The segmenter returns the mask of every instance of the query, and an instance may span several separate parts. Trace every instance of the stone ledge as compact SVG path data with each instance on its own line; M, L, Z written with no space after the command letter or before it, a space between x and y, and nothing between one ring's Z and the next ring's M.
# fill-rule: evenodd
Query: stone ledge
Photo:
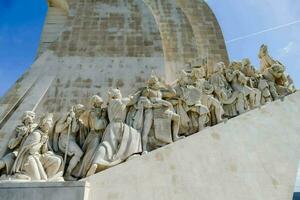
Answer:
M88 198L89 187L89 183L85 181L80 181L76 182L0 182L0 200L17 200L21 199L26 200L31 200L33 199L38 200L42 199L43 200L87 200Z

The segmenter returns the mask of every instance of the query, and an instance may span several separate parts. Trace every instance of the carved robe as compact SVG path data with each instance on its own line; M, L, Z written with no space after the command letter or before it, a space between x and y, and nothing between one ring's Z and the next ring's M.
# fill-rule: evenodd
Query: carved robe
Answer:
M75 169L73 173L73 176L80 178L81 178L85 177L88 171L92 164L94 156L98 146L101 141L103 134L104 131L107 126L106 111L105 109L98 108L94 108L88 112L86 118L82 120L84 121L86 125L88 130L88 134L86 138L82 147L83 152L84 150L84 155L83 157Z
M100 171L118 164L124 161L131 156L142 152L141 143L141 135L138 131L124 123L126 116L127 110L127 106L130 101L128 98L123 98L121 99L114 99L109 101L108 110L108 115L110 122L105 131L103 135L103 139L96 152L93 163L98 165L98 171Z
M226 116L233 117L237 115L239 110L241 114L242 113L244 112L244 106L245 108L244 99L244 95L241 93L237 91L233 91L233 90L230 85L227 81L223 74L218 73L214 73L211 77L209 81L213 85L215 90L214 90L216 95L218 99L223 105L223 106Z
M9 175L11 171L12 167L17 156L19 151L19 147L22 146L23 143L27 137L37 126L38 125L34 123L27 126L23 124L17 126L15 130L17 134L16 133L16 137L12 138L9 142L8 146L10 150L14 150L13 151L5 155L1 160L2 160L6 163L5 164L4 174Z
M41 130L36 130L29 135L24 142L20 147L20 150L18 155L12 168L12 174L16 175L20 175L30 180L42 180L46 181L62 175L62 158L49 151L47 146L48 140L48 135L45 135Z

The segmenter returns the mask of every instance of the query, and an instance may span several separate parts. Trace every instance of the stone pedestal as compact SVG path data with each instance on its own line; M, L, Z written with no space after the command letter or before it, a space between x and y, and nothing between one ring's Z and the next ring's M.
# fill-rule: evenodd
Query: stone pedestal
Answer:
M4 182L0 183L0 200L22 200L20 199L27 200L88 200L89 184L83 181L77 182L47 182L49 183L43 182Z

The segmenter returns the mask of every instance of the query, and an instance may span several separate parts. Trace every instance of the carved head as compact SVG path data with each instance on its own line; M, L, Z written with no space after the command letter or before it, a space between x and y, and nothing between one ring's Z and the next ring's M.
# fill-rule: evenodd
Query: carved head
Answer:
M108 93L109 98L112 99L121 99L122 97L121 91L118 89L110 89Z
M53 115L51 114L46 114L48 115L44 115L40 120L39 127L41 130L42 131L45 133L47 133L52 129L53 125Z
M228 67L234 70L241 70L242 66L242 62L234 61L230 63Z
M100 96L96 95L94 95L93 97L92 95L91 102L91 106L95 108L101 108L102 105L104 101L103 100Z
M204 78L206 75L205 69L202 67L200 68L193 68L192 71L191 75L193 78L200 79Z
M147 83L149 88L154 89L159 89L160 87L160 83L158 77L154 75L151 75L151 76Z
M255 68L251 65L251 63L250 59L246 58L242 60L242 69L243 73L247 76L255 77L255 76L257 77L258 75Z
M85 112L85 106L81 104L78 104L74 106L73 107L72 109L75 114L75 118L79 119L78 118Z
M273 64L270 69L271 74L277 79L282 77L284 75L285 69L283 65L276 63L277 64Z
M32 124L34 123L35 117L36 117L35 112L31 111L28 111L24 112L24 113L21 119L22 121L22 123L26 124L24 125Z
M268 54L268 46L264 44L262 44L260 48L259 55L259 57L260 59Z
M243 66L247 66L251 65L251 62L249 58L246 58L242 60L242 62Z
M222 62L218 62L220 63L215 64L213 68L213 73L222 73L222 75L225 68L225 64Z

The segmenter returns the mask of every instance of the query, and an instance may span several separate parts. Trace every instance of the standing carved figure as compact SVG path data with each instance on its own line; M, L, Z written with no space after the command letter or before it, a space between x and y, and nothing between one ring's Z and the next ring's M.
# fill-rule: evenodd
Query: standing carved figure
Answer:
M107 106L108 117L110 122L107 127L103 135L102 141L98 147L93 160L93 163L86 176L94 175L93 174L106 169L110 167L114 166L124 161L133 155L138 154L142 152L141 143L141 134L136 130L125 123L126 116L127 112L127 107L133 105L135 102L132 97L128 98L123 98L119 89L112 89L109 93L108 108Z
M225 113L222 105L220 101L214 97L213 92L214 92L214 88L212 84L208 81L205 78L205 69L203 68L193 68L192 70L191 79L192 83L198 88L202 91L201 99L201 103L207 107L210 111L211 115L210 120L210 125L214 125L220 123L224 120L223 116Z
M242 65L242 63L240 62L233 61L225 70L225 76L227 80L231 85L233 89L233 90L237 91L241 93L246 97L244 98L248 98L250 106L249 104L248 108L249 106L251 110L259 106L260 104L260 99L261 95L260 91L256 90L253 89L248 86L247 87L248 79L241 71Z
M72 175L78 178L84 178L86 175L92 164L93 159L98 146L100 143L103 136L103 133L108 124L107 116L107 112L106 109L102 108L103 101L101 97L94 95L91 99L91 109L84 114L83 115L82 120L86 127L88 133L83 144L82 149L84 151L84 155L80 162L75 169Z
M51 114L46 116L42 117L38 126L33 132L29 134L20 147L18 155L16 159L12 168L12 174L17 178L23 179L34 180L53 181L62 180L62 158L56 155L51 151L49 151L48 144L49 137L48 134L53 126L53 118Z
M23 115L21 119L22 120L22 124L17 126L15 130L16 134L16 136L9 140L8 147L12 152L8 153L4 157L0 159L0 169L4 175L9 175L11 171L12 166L18 154L19 150L19 148L23 142L27 137L37 126L35 122L35 113L32 111L26 111Z
M73 170L79 162L84 153L77 142L78 138L83 139L85 134L85 128L80 118L80 116L84 113L85 109L84 105L79 104L71 108L71 110L66 116L59 120L54 129L53 147L56 152L60 151L64 153L64 155L70 156L71 158L69 162L68 166L65 172L65 180L74 180L74 176L73 178L72 175Z
M202 90L194 86L192 83L191 77L184 70L180 71L178 80L176 85L174 88L176 92L176 99L173 103L175 107L177 112L180 116L180 132L187 136L203 130L208 120L209 111L207 107L201 103L203 92L202 94Z
M283 65L279 64L274 64L264 72L263 76L267 81L270 87L270 90L273 100L275 100L279 98L290 94L294 92L295 92L294 86L291 83L287 77L285 73L285 68Z
M214 87L214 91L216 96L223 105L224 111L225 111L225 115L229 117L233 117L246 111L245 108L246 107L244 94L238 91L234 91L230 84L228 82L226 78L225 79L224 70L225 66L224 63L218 63L218 64L214 66L214 72L210 78L209 80L210 82Z
M260 47L258 58L259 56L260 62L260 72L262 73L266 73L264 72L274 64L279 62L277 61L275 61L269 54L268 50L268 46L264 44Z
M180 116L174 112L173 105L169 102L162 98L170 98L176 96L175 90L169 87L162 88L162 84L161 84L156 76L152 76L148 81L147 87L143 90L142 94L143 100L142 102L145 106L145 110L143 123L142 140L143 152L147 152L149 145L153 149L173 142L183 138L179 136ZM151 139L151 142L148 141Z
M264 105L265 104L268 102L272 101L271 92L270 94L269 86L267 82L263 77L251 64L250 60L247 58L246 58L242 60L242 66L241 71L245 74L248 79L248 81L247 85L253 89L257 94L256 97L257 97L257 101L260 101L260 104Z

